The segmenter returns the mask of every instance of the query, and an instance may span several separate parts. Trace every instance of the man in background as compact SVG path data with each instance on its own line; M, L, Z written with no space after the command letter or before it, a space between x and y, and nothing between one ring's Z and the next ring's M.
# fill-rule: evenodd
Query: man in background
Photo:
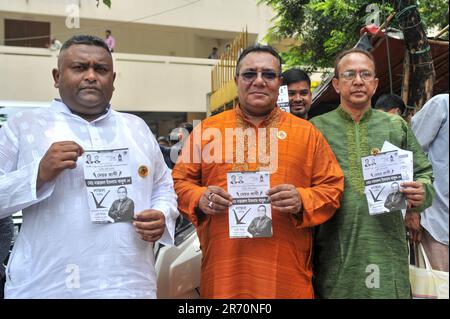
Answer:
M111 30L106 30L105 33L106 33L106 37L105 42L107 45L110 51L110 52L114 52L115 45L116 43L115 39L112 35Z
M218 49L217 47L213 47L212 50L213 51L209 54L208 59L219 59Z
M404 113L406 108L404 101L398 95L392 94L382 94L377 100L374 107L379 110L382 111L392 114L403 116Z
M160 149L163 155L166 164L171 170L175 166L179 153L180 153L185 141L189 136L193 129L193 125L189 122L185 122L180 124L177 128L173 129L169 136L172 146L165 146L160 144Z
M311 81L308 75L302 70L298 68L292 68L282 73L283 83L282 85L288 85L288 94L289 98L290 112L294 115L300 118L307 120L312 101L311 85Z
M449 200L449 94L442 94L434 97L427 102L418 113L415 114L412 119L412 129L416 136L418 141L427 155L433 166L434 184L436 195L431 207L427 208L421 215L416 215L414 219L420 218L420 223L421 227L419 240L421 241L433 269L449 272L449 268Z

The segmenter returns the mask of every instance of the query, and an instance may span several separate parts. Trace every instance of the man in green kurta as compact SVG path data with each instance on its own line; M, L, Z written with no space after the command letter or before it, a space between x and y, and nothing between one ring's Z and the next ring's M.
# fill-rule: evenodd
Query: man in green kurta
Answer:
M361 157L380 151L385 141L412 152L414 157L414 182L400 182L401 192L405 194L408 204L408 212L419 212L430 206L434 195L432 184L432 167L406 122L398 116L388 114L371 108L371 99L375 92L378 84L373 56L367 52L356 48L339 54L336 60L333 86L340 96L341 104L336 110L310 120L324 135L335 154L345 175L345 188L341 206L332 219L315 229L314 255L315 292L317 298L410 298L409 268L408 255L404 222L401 211L380 214L373 216L369 215L368 205L364 192Z

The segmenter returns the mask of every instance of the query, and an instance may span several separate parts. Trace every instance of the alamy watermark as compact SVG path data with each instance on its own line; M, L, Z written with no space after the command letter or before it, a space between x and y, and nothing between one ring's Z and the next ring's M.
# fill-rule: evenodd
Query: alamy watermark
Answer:
M65 26L69 29L80 28L80 9L78 5L76 4L67 4L66 7L65 11L66 15Z
M258 164L260 170L266 170L273 173L277 171L278 167L278 147L279 139L285 137L286 133L275 128L228 128L222 129L211 127L203 129L201 121L194 121L194 128L189 139L187 137L189 133L185 130L178 128L174 130L182 130L182 134L185 138L173 146L171 150L171 160L175 162L191 164L238 164ZM184 146L183 153L179 154L180 149ZM243 147L247 144L247 148Z

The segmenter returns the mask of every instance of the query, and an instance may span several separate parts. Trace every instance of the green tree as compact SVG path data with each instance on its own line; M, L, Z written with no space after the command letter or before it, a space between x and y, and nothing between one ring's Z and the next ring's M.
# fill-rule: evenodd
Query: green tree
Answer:
M268 36L269 42L286 38L293 38L297 40L297 44L291 47L289 51L282 54L287 67L297 65L309 66L310 71L319 68L332 66L333 60L337 53L354 45L360 37L360 29L371 22L382 23L393 10L390 1L380 0L259 0L260 3L264 3L272 6L276 13L275 24ZM442 27L448 24L448 1L442 0L419 0L418 5L423 21L427 27ZM396 27L395 19L390 25ZM380 9L374 11L370 8Z
M102 0L103 3L110 8L111 8L111 0ZM97 7L99 6L100 2L100 0L97 0Z

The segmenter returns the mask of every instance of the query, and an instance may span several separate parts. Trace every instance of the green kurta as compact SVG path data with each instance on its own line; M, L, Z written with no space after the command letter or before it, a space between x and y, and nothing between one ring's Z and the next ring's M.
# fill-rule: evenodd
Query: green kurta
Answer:
M434 194L432 183L432 167L406 122L398 116L393 116L383 112L370 109L364 114L359 123L354 122L349 114L340 107L332 112L314 118L310 121L322 132L334 152L345 175L345 188L341 206L332 219L316 228L314 254L314 273L316 277L315 292L317 298L410 298L409 267L405 228L401 211L394 212L373 216L369 215L367 201L365 197L361 163L361 157L369 155L374 148L382 149L383 144L386 140L400 148L412 151L414 155L414 180L423 183L426 192L424 205L413 210L420 211L431 205Z

